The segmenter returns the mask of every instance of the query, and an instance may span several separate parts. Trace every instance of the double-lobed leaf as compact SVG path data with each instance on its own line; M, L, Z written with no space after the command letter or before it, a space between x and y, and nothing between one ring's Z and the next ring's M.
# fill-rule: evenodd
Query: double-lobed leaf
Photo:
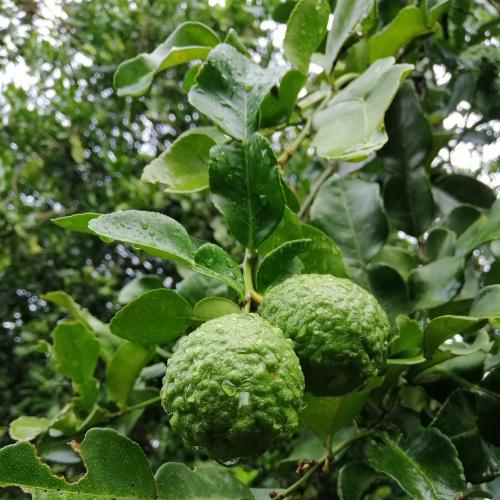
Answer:
M213 146L223 143L226 138L214 127L198 127L198 128L184 132L176 140L167 150L145 167L141 178L143 182L166 184L165 193L191 193L208 188L208 166L210 158L210 150Z
M150 87L156 74L163 70L176 65L199 59L205 59L209 53L219 42L217 35L203 24L195 22L188 22L180 24L169 37L150 54L141 54L133 59L123 62L118 68L114 77L114 85L119 96L142 96Z
M359 77L332 98L325 109L315 113L313 120L313 126L317 133L312 142L312 146L316 146L317 154L322 157L347 161L360 161L366 158L373 152L381 148L388 140L383 123L384 114L401 84L412 69L413 65L405 64L395 64L395 58L389 57L376 61Z
M327 32L327 26L330 13L330 8L327 0L299 0L292 12L288 20L286 33L283 44L284 54L297 68L302 74L306 74L309 67L309 60L320 44Z
M285 198L281 184L277 159L268 141L258 134L252 134L246 144L236 143L212 148L209 169L210 186L212 199L219 210L224 216L232 233L240 243L250 250L256 249L276 229L282 218L285 207Z
M256 132L258 125L258 114L260 106L265 97L272 88L283 76L286 72L286 67L279 66L265 70L252 62L228 44L221 44L211 51L196 79L196 84L190 90L188 96L191 104L210 118L228 135L236 139L246 142Z
M435 428L430 428L415 431L406 438L393 439L386 435L383 444L372 443L369 452L369 461L371 466L377 470L393 478L399 485L413 500L453 500L461 493L465 486L465 480L462 466L458 458L455 448L449 438Z

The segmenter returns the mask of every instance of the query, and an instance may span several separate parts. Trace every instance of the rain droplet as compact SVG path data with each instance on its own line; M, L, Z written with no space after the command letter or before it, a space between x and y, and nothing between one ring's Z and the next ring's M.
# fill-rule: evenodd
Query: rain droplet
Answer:
M144 230L148 229L148 223L144 220L142 220L141 223L141 225Z
M225 379L222 383L221 385L224 392L229 396L233 396L236 394L237 390L235 386L229 380Z
M232 268L234 267L234 263L231 259L227 258L227 263L228 267Z
M209 259L207 262L207 266L210 267L213 265L213 259Z
M236 275L231 271L229 274L230 276L233 280L236 280Z
M155 232L154 231L149 231L148 235L149 234L152 238L155 234Z
M224 119L220 116L215 116L215 119L220 120Z
M124 223L120 223L120 226L123 228L125 228L125 224Z
M266 196L264 195L260 195L259 200L262 206L263 204L263 206L267 205L267 201L268 201Z
M250 92L252 90L253 86L254 85L248 84L244 84L244 89L246 92Z

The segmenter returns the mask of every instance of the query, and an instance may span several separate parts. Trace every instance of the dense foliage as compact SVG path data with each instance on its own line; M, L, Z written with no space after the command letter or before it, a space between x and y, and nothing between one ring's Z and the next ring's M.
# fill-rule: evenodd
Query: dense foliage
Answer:
M500 209L496 160L487 157L499 133L500 98L499 55L500 6L497 1L449 0L322 0L188 3L112 0L56 3L57 13L41 2L4 3L1 8L4 77L26 64L29 69L24 87L4 83L1 99L3 126L0 132L0 314L4 331L0 356L0 486L20 486L37 498L86 494L99 498L253 498L428 499L493 498L500 493L500 339ZM213 318L257 311L264 295L297 273L350 279L373 295L388 316L391 332L386 364L363 385L355 391L322 398L305 393L301 421L292 438L226 471L200 450L186 449L160 406L159 391L167 362L179 349L179 339ZM68 484L40 464L37 457L71 482L85 476L78 484ZM323 321L323 306L311 311L313 326ZM1 498L16 497L20 490L8 487ZM359 324L366 318L355 308Z

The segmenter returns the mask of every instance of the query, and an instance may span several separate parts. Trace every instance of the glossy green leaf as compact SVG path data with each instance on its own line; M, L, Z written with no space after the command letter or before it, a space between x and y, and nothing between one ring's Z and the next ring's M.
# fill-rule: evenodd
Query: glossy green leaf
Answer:
M250 56L247 48L242 41L238 35L235 29L230 28L223 43L233 46L239 52L245 56L249 58Z
M437 227L430 231L424 245L424 256L427 261L433 261L454 255L454 248L456 240L456 236L454 232L444 227Z
M285 206L283 217L277 227L273 232L259 247L259 253L266 255L271 251L286 242L303 238L302 226L298 217L291 209Z
M286 24L293 10L298 2L295 0L286 0L285 2L279 3L274 8L272 15L272 19L277 23Z
M153 81L154 76L159 72L170 67L198 59L205 59L212 48L216 46L219 42L218 36L202 23L187 22L179 25L169 37L150 54L141 54L133 59L123 62L118 68L114 76L114 85L119 96L140 96L146 93Z
M479 383L479 390L476 390L476 410L478 426L484 439L499 448L500 444L500 430L498 424L500 416L500 371L497 367L485 376L483 380Z
M455 449L449 438L433 427L416 431L407 438L402 438L394 440L386 436L384 440L385 444L372 444L369 453L369 461L371 466L393 478L399 485L412 499L423 500L454 500L459 493L465 488L465 480L462 466L459 460Z
M340 500L362 500L373 481L374 481L380 476L376 471L367 465L361 462L349 462L340 469L338 478L337 491Z
M185 92L189 92L189 91L193 85L194 86L196 82L196 78L202 65L202 63L198 63L190 67L188 71L186 73L184 77L184 79L182 83L182 88Z
M69 377L76 383L84 383L92 377L101 347L100 342L94 338L92 331L81 321L68 320L58 324L52 334L54 340L53 345L52 352L56 362L55 366L57 370L61 375Z
M369 43L369 55L371 63L379 59L391 56L395 56L400 49L405 46L415 37L429 31L424 21L423 15L419 9L413 6L408 6L400 11L393 21L379 33L370 38Z
M313 119L313 126L317 133L312 142L312 146L317 147L317 154L322 157L347 161L360 161L366 158L373 152L380 149L388 140L383 123L384 114L400 85L412 69L412 65L405 64L395 65L395 59L391 57L375 62L359 77L332 98L325 109L316 113Z
M220 317L231 314L241 314L241 310L238 305L231 301L220 297L207 297L197 303L194 309L194 314L193 314L195 322L201 323Z
M389 140L377 154L388 168L396 173L406 173L420 166L432 147L433 138L430 127L421 110L413 82L408 80L402 83L392 103L387 111L384 121Z
M122 409L126 407L129 395L141 371L154 354L154 347L143 345L130 342L126 342L120 346L106 367L106 375L105 386L108 397L113 401Z
M459 205L450 212L441 222L441 226L445 227L456 233L458 238L481 217L481 212L477 209L471 206L465 205Z
M425 4L426 12L426 22L427 26L431 27L443 15L451 8L452 4L452 0L426 0Z
M463 271L464 263L463 259L456 257L447 257L418 268L411 271L408 278L408 283L410 294L410 298L414 304L413 311L422 310L432 308L446 303L450 301L459 293L464 281Z
M278 164L275 154L267 140L258 134L253 134L246 145L236 144L214 147L211 151L211 159L209 169L211 196L218 209L225 217L230 230L240 243L250 250L256 249L276 228L282 219L285 206L285 199L281 185Z
M286 206L291 210L296 213L300 210L300 202L295 193L289 185L282 180L282 186L285 197Z
M500 316L500 285L492 285L483 288L479 291L475 298L470 310L470 316L477 317L496 317Z
M344 43L357 24L370 10L373 0L338 0L334 13L334 17L332 27L328 34L325 57L325 71L327 75L331 73L335 62Z
M89 222L89 227L99 235L130 243L156 257L167 259L183 261L191 265L193 261L193 244L184 227L170 217L158 213L133 210L123 211L102 216Z
M39 435L47 431L52 423L52 419L27 416L21 416L10 423L9 430L9 434L12 439L18 441L20 440L25 441L31 441Z
M257 270L256 279L256 288L259 293L264 294L275 284L291 259L304 252L308 249L311 243L311 239L303 239L299 240L293 240L285 243L269 253L262 261Z
M422 167L407 172L403 174L395 174L388 177L384 184L383 192L384 206L389 220L393 223L396 228L416 237L420 236L427 228L434 218L434 203L429 182L424 168Z
M260 109L260 127L265 128L275 126L288 119L294 110L298 94L304 86L308 79L297 70L291 68L283 77L279 83L279 86L272 89L263 100Z
M380 205L379 188L377 184L364 182L358 179L348 178L341 179L332 177L320 188L318 195L311 208L311 224L321 230L332 239L341 251L347 265L358 266L366 264L383 247L388 235L388 225Z
M315 397L308 393L305 394L305 398L306 406L300 415L302 420L313 433L325 444L329 433L333 435L354 419L362 409L367 398L372 388L378 387L384 378L373 377L368 383L366 387L360 391L350 393L341 397Z
M223 143L226 137L214 127L198 127L198 128L184 132L176 140L167 150L145 167L141 178L143 182L166 184L165 192L172 193L191 193L208 188L208 166L210 158L210 149L217 144Z
M456 255L467 255L473 250L480 247L482 245L500 237L500 201L497 200L492 206L486 221L481 217L463 233L457 241L456 247Z
M193 309L187 301L173 290L162 288L144 293L129 303L116 314L110 324L111 332L121 338L141 344L161 344L170 342L176 338L191 325L193 317Z
M91 213L85 213L83 214L77 214L65 217L61 217L56 219L51 219L51 222L58 226L71 231L81 232L95 235L96 233L88 227L88 223L93 219L97 218L101 216L101 214Z
M327 26L330 13L330 8L327 0L300 0L296 5L291 14L288 20L286 33L283 45L285 55L297 68L301 73L306 74L309 67L309 62L312 55L321 43L327 32Z
M208 297L216 296L225 298L234 302L238 301L238 297L234 289L229 287L224 283L208 276L196 273L192 273L180 283L177 289L178 294L186 299L191 306L194 307L201 300Z
M370 260L370 264L383 263L393 268L406 280L410 271L418 266L418 261L416 257L403 248L386 245L381 248L381 250Z
M158 500L255 500L249 488L236 478L230 471L219 468L199 468L194 472L185 465L181 463L170 462L161 466L155 476Z
M402 314L409 314L411 307L406 283L399 273L393 268L383 263L370 264L366 269L370 290L386 313L391 326L395 326L396 317Z
M68 484L64 478L54 476L47 465L41 463L33 446L24 441L0 449L0 486L20 486L27 493L32 494L34 500L45 500L51 498L58 498L63 494L65 499L75 500L82 497L106 500L113 498L130 498L132 494L136 500L151 500L155 493L154 479L147 460L139 445L110 429L92 429L86 435L82 444L74 443L74 448L81 456L87 468L87 474L77 482Z
M195 264L193 270L197 272L216 279L231 287L237 292L241 300L245 295L245 289L243 277L240 269L237 263L220 247L214 244L208 243L198 248L194 256Z
M311 243L306 251L298 255L304 266L302 274L330 274L336 277L350 279L343 260L342 254L333 241L320 230L310 225L302 225L301 228L303 238L311 239Z
M402 355L409 353L412 355L417 355L422 349L423 337L423 333L421 328L417 321L413 320L406 316L401 315L396 318L397 332L396 336L394 336L389 345L390 356L401 358Z
M476 421L474 409L475 404L473 395L459 388L448 398L431 424L431 427L437 428L450 439L457 450L459 458L464 468L466 480L474 484L479 484L492 480L495 476L500 475L500 465L489 448L480 436Z
M464 174L445 174L432 181L437 187L459 202L481 208L490 208L496 199L494 191L489 187L475 178Z
M231 46L226 44L221 44L211 51L206 62L197 77L197 84L191 88L188 96L191 104L213 120L226 134L239 140L248 141L257 128L258 124L258 111L265 96L286 72L286 67L279 66L265 70L253 63Z
M121 304L127 304L144 293L152 290L164 288L162 281L157 275L142 275L133 279L122 288L118 294L118 302Z

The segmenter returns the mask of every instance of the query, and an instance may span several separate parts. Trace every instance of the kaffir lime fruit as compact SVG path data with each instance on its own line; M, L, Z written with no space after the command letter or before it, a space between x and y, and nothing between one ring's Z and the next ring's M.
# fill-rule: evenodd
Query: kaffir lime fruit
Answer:
M272 445L290 438L293 430L298 424L298 416L303 404L304 378L291 340L285 338L282 332L260 316L252 314L232 314L207 322L180 342L179 348L169 360L161 395L165 411L169 414L171 427L180 434L187 446L204 448L211 457L221 462L260 455Z
M293 340L295 351L299 358L306 382L306 390L316 396L339 396L353 391L363 386L371 376L375 375L385 363L387 345L390 328L385 312L370 293L348 280L326 275L309 274L291 278L272 289L266 294L258 310L259 314L281 329L286 336Z

